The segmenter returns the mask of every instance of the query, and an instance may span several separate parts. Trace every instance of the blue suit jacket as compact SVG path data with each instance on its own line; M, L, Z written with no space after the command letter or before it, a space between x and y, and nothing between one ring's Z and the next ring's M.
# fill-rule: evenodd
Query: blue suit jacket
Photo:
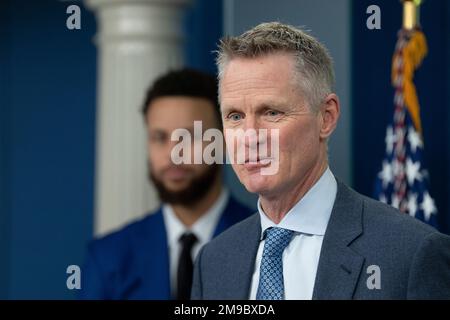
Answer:
M81 272L82 285L79 294L79 298L84 299L156 299L165 300L171 298L170 293L169 259L166 230L161 207L156 212L113 233L102 238L94 240L89 244L86 263ZM252 212L246 207L240 204L230 196L229 200L216 228L214 234L216 236L230 226L248 217Z
M399 212L391 207L363 196L338 181L338 191L322 245L312 298L314 299L450 299L450 237L444 235L427 225ZM194 274L192 299L248 299L261 232L260 217L256 214L234 226L204 246L197 257ZM367 285L374 273L370 266L379 266L380 289Z

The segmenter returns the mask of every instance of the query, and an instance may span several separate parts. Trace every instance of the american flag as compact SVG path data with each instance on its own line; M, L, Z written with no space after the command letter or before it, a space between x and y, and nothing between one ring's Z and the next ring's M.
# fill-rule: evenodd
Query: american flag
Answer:
M437 210L435 202L429 191L429 176L425 166L423 157L424 147L420 120L418 100L413 82L413 73L426 54L426 40L422 32L418 30L400 30L392 64L392 82L395 89L394 104L395 108L393 120L387 127L385 140L386 150L381 169L377 176L375 187L375 198L433 226L437 227Z

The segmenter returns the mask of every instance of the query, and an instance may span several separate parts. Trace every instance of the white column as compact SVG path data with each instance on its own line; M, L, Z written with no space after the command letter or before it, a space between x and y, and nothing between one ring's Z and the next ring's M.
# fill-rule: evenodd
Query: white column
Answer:
M182 26L183 12L188 0L86 0L87 6L96 12L98 31L95 41L98 47L97 121L95 218L95 235L103 234L113 230L157 207L158 201L155 191L148 181L147 165L146 132L141 109L145 92L155 78L169 69L181 66L183 62L183 39Z

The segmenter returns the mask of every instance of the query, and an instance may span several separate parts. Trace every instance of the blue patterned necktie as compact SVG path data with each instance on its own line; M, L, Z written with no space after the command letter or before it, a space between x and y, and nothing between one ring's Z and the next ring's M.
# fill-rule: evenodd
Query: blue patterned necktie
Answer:
M284 288L283 269L282 256L285 249L291 240L294 233L294 231L276 227L266 229L265 234L266 238L261 262L259 284L256 297L257 300L284 300Z

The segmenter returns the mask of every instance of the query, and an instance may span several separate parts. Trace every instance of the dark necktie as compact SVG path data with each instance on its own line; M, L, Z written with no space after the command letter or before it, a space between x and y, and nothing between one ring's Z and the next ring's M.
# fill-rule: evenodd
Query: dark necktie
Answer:
M179 258L178 268L177 273L177 300L189 300L191 291L193 272L192 249L193 245L197 242L197 238L194 234L190 233L186 233L181 236L179 240L181 244L181 252Z

